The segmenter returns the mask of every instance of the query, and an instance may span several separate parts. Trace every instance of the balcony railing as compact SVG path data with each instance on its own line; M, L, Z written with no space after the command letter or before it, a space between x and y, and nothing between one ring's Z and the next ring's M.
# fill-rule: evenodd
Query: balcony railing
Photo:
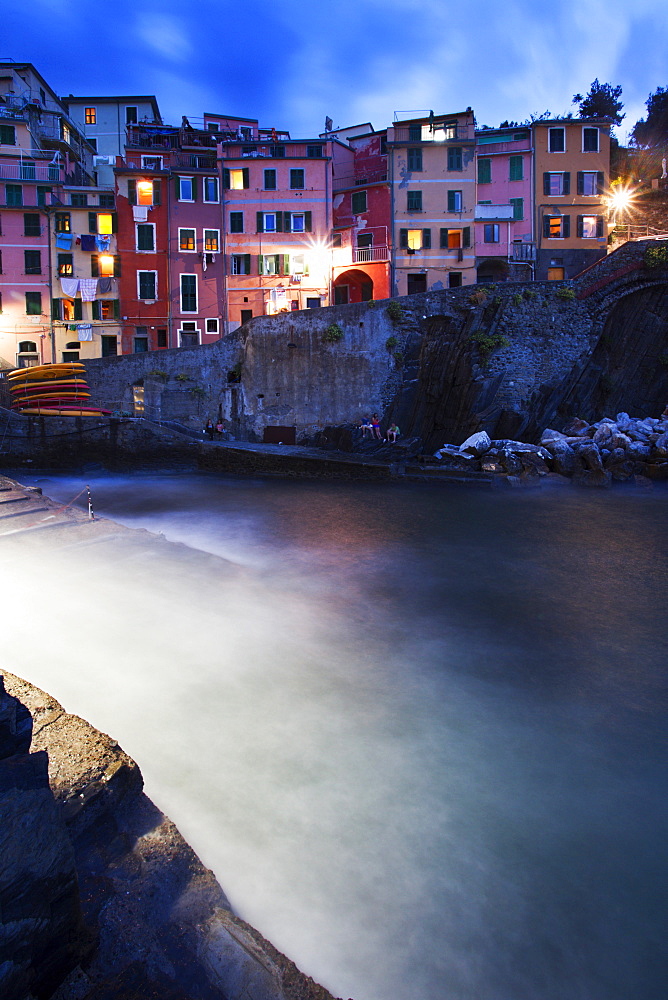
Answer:
M24 163L4 164L0 164L0 178L8 180L39 181L37 182L47 181L53 183L59 183L61 175L59 166L55 164L44 165L22 162Z
M525 242L527 243L515 241L512 245L512 260L519 261L534 262L536 259L536 243Z
M175 154L170 161L170 165L182 169L195 169L216 170L217 162L216 152L203 154L183 153Z
M474 217L476 221L512 221L514 217L514 208L511 204L483 205L478 204L475 207Z
M353 263L367 263L387 260L389 256L388 245L353 248Z
M435 123L431 126L427 123L417 125L409 126L396 126L388 130L388 143L410 144L421 142L474 141L474 125L446 125Z

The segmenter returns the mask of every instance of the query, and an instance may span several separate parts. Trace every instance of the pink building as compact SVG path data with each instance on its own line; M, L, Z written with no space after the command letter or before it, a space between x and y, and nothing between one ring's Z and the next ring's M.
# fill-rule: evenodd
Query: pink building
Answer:
M504 280L530 280L533 275L533 263L535 259L535 243L532 225L533 215L532 152L531 131L529 127L476 130L477 202L475 210L475 242L477 277L478 282L494 282Z

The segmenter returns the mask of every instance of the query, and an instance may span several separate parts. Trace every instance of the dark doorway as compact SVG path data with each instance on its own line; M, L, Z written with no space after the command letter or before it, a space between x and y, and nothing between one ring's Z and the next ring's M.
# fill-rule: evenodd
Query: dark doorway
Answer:
M117 356L117 336L109 336L103 335L101 338L101 349L102 357Z
M407 293L410 294L422 293L427 291L427 275L422 273L412 274L407 274Z
M349 300L349 285L337 285L334 289L334 304L337 305L348 304Z
M317 298L306 298L306 308L316 308L321 306L321 301L319 297Z
M241 323L242 325L249 321L253 316L253 311L250 309L242 309L240 314L241 318Z
M448 277L448 284L450 288L461 287L462 285L462 273L458 272L450 271Z

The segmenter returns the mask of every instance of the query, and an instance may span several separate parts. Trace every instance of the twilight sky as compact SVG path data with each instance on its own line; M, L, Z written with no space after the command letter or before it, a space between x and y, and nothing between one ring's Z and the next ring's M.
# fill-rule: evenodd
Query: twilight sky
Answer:
M621 140L645 112L645 100L659 86L668 86L668 9L664 0L560 0L356 0L317 0L305 3L276 0L142 0L117 0L107 4L85 0L3 0L0 27L0 58L32 62L57 93L83 96L155 94L165 121L178 124L185 113L194 123L206 111L259 118L261 125L289 130L293 136L312 137L322 131L327 114L337 127L369 121L377 128L390 124L396 111L454 112L472 106L479 125L497 125L506 118L519 121L548 109L556 116L574 111L572 95L587 92L593 79L622 85L626 117L618 133Z

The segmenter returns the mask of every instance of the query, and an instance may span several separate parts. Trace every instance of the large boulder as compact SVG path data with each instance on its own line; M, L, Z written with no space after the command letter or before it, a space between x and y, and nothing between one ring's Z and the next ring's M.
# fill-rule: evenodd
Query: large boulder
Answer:
M553 470L561 475L570 477L581 471L583 467L582 463L574 450L566 441L560 442L554 441L549 449L552 456L552 466Z
M460 453L467 453L479 457L486 453L491 448L491 441L489 436L486 431L480 431L473 434L462 443L459 449Z
M597 445L589 439L585 439L572 445L573 450L579 457L587 470L596 471L603 471L602 459Z

